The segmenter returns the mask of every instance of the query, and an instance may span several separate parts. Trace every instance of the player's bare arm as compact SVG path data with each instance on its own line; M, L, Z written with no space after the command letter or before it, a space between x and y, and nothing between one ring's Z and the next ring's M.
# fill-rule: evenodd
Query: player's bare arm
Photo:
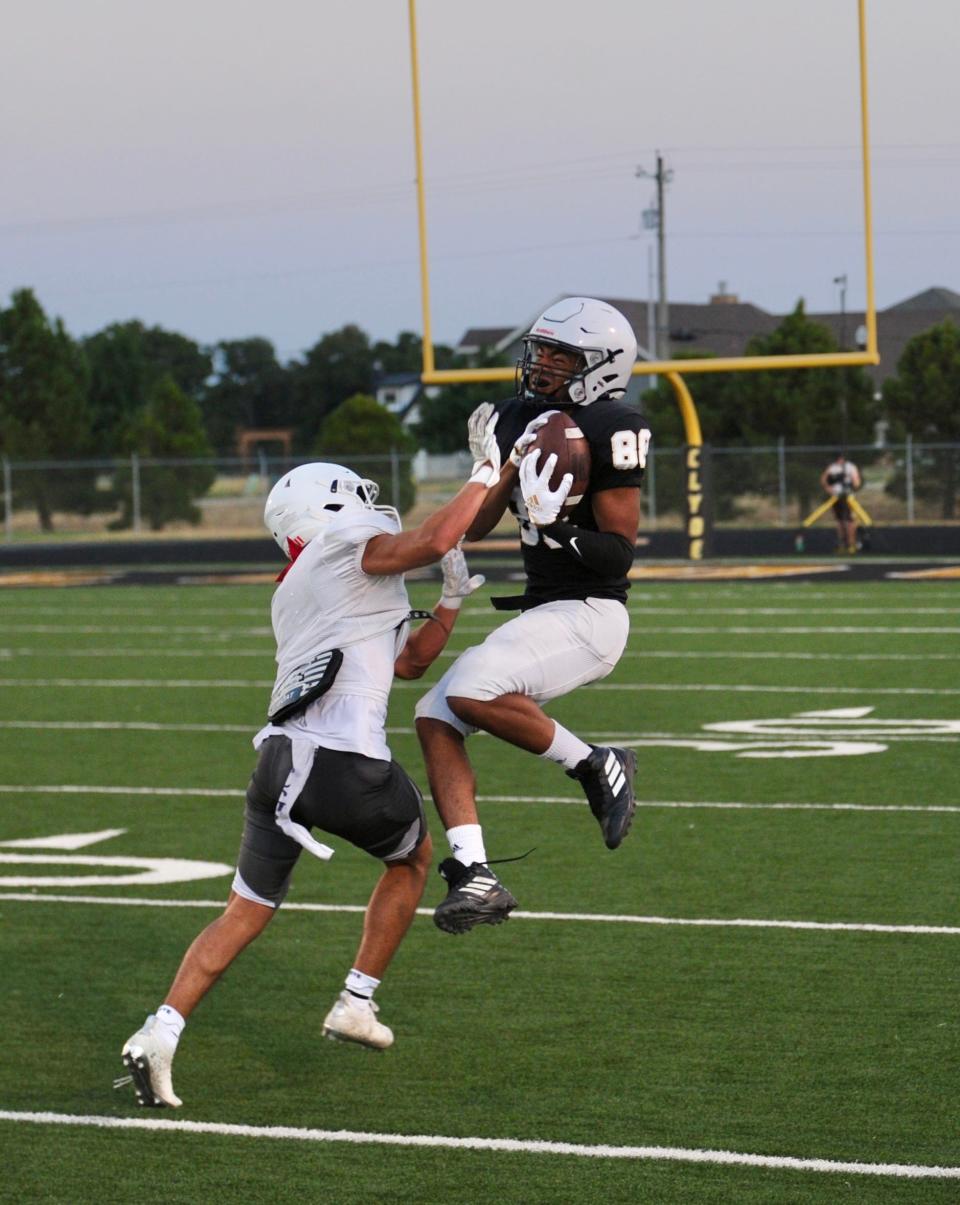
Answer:
M411 634L395 663L394 672L397 677L407 680L420 678L441 653L446 645L458 615L458 610L447 607L441 602L432 610L433 619L425 622Z
M456 622L463 600L485 583L485 577L481 574L471 575L463 552L458 545L443 556L440 563L443 581L441 597L433 611L433 618L411 633L394 666L395 675L405 679L419 678L441 653Z
M398 574L436 562L457 545L476 516L489 490L498 486L501 467L501 456L495 433L496 416L491 406L480 408L471 432L470 445L476 457L471 477L454 498L410 532L374 537L366 544L360 567L370 576Z
M640 516L640 491L633 487L625 487L605 490L595 494L592 501L592 509L600 532L608 532L622 536L635 545Z
M517 483L517 468L509 463L502 469L499 482L488 491L474 519L466 530L465 539L472 541L482 539L496 527L505 513L512 493Z
M396 574L435 563L459 542L478 511L488 490L485 485L469 481L455 497L414 529L394 535L385 534L376 536L368 541L361 562L362 571L372 576Z

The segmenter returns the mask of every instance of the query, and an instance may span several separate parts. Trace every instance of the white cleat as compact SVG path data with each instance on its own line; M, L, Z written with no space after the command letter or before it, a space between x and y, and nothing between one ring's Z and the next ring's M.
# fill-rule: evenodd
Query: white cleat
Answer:
M343 990L324 1020L323 1029L324 1036L337 1040L357 1043L373 1049L384 1050L393 1044L394 1036L390 1028L379 1022L376 1015L379 1007L373 1001L360 998Z
M132 1077L138 1101L141 1106L179 1108L183 1103L174 1092L172 1084L172 1063L176 1047L163 1039L155 1033L156 1016L150 1014L140 1030L129 1038L122 1048L122 1058Z

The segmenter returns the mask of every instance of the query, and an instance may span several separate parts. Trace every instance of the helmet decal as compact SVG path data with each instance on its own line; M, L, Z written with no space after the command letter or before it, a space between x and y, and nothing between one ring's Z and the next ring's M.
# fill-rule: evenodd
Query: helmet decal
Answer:
M603 397L623 397L637 356L636 338L626 318L612 306L594 298L572 297L557 301L536 320L523 340L524 353L517 363L516 388L519 399L550 405L586 405ZM545 345L575 355L579 363L576 368L558 367L542 352Z

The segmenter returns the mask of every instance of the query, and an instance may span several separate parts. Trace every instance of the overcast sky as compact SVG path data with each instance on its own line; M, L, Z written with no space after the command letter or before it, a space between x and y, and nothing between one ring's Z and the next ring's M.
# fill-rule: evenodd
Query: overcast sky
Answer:
M0 203L0 302L25 285L78 336L131 318L181 331L202 342L262 334L289 360L326 332L354 321L378 339L421 328L407 0L165 0L33 0L8 7L0 49L0 124L4 167ZM742 299L781 313L803 296L810 311L839 309L838 275L848 275L847 308L864 306L856 0L552 0L418 0L434 336L455 343L467 326L523 323L560 292L645 298L651 238L640 222L654 190L635 168L652 168L659 147L673 172L666 207L668 290L673 301L704 302L721 280ZM954 0L867 0L878 306L887 306L933 284L960 290L960 76L956 64L960 16Z

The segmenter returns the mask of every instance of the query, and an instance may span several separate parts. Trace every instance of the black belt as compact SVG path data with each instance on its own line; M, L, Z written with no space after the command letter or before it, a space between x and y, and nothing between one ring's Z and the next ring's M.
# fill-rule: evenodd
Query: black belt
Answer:
M516 610L525 611L551 600L538 599L525 595L517 596L494 597L490 600L493 607L498 610Z

